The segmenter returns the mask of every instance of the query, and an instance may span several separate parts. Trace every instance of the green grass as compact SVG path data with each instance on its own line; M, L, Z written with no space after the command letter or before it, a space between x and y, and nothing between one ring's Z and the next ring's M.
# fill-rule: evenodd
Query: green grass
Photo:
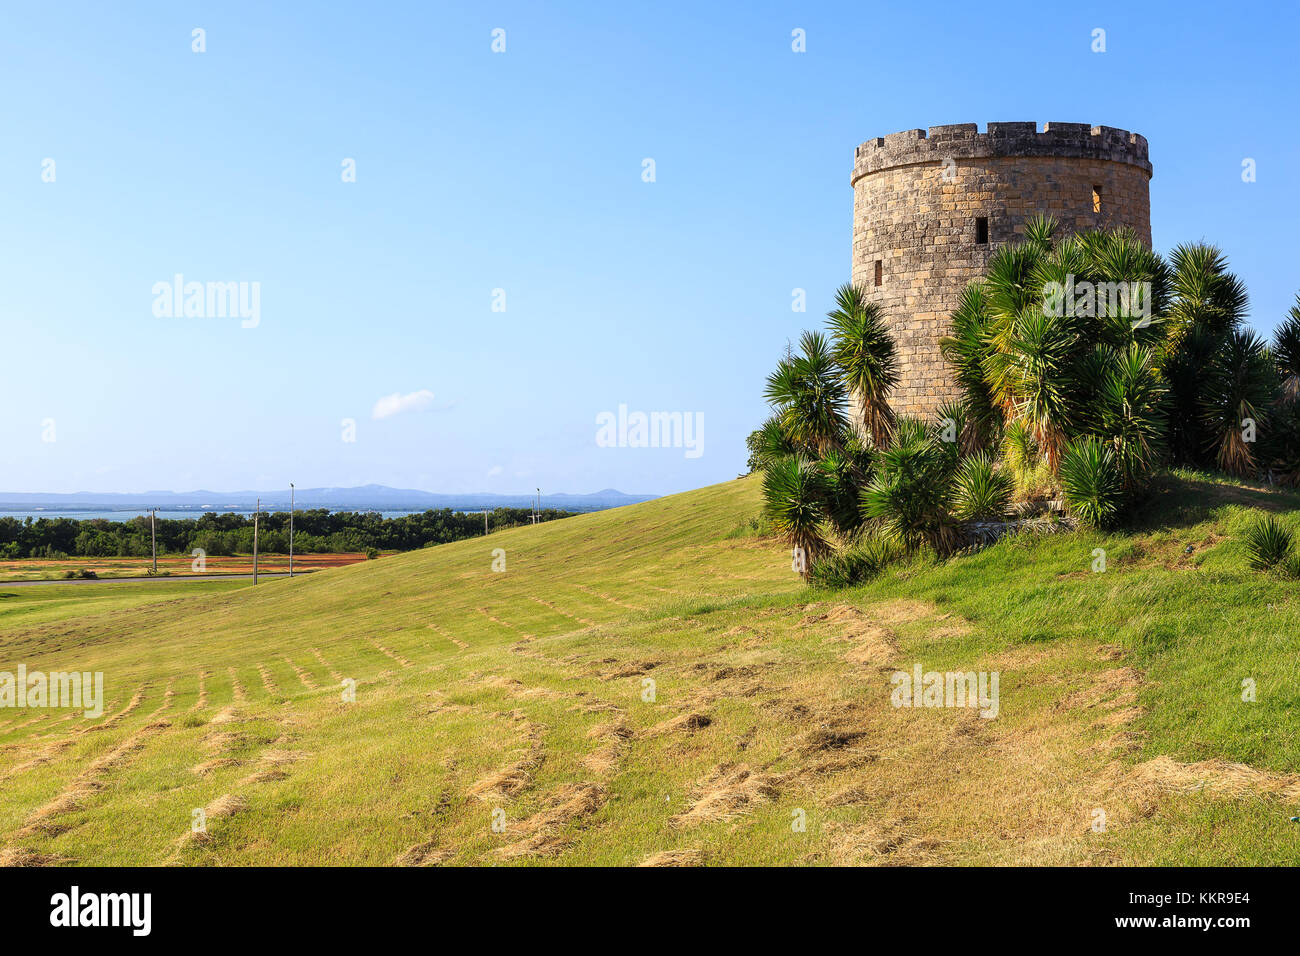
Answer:
M189 599L197 595L227 591L249 585L246 581L206 581L196 580L177 583L153 581L113 585L93 583L60 585L56 584L13 587L0 582L0 630L7 631L23 626L71 618L82 620L102 614L175 599Z
M0 710L0 854L12 862L144 864L638 863L655 856L702 863L1278 863L1294 860L1300 828L1290 822L1300 790L1300 668L1295 645L1300 613L1294 582L1249 570L1241 534L1262 511L1300 527L1300 497L1182 473L1169 476L1133 517L1134 530L1012 538L970 556L897 565L852 591L807 590L791 570L788 551L765 535L754 477L634 506L250 587L249 582L115 583L0 589L0 670L103 670L111 707L95 722L60 711ZM891 672L923 668L999 671L1002 713L988 722L965 710L891 708ZM193 810L207 807L207 835L188 837ZM356 703L344 702L337 677L356 681ZM1242 679L1254 679L1257 701L1241 701ZM1107 813L1105 833L1088 827L1096 808ZM494 548L505 549L507 571L492 572ZM1105 549L1107 571L1092 572L1096 548ZM1227 762L1250 764L1247 786Z

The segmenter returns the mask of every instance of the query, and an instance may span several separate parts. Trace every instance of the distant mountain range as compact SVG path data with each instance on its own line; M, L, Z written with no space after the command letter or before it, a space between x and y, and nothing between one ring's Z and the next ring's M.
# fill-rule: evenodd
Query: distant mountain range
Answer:
M289 510L290 494L287 489L268 492L245 491L219 492L203 490L189 492L151 491L140 493L0 493L0 511L76 511L139 510L143 509L211 511L251 511L260 496L263 511ZM388 511L442 509L473 511L503 507L528 508L534 500L529 494L495 494L489 493L443 494L371 484L352 488L305 488L296 490L295 505L298 509L326 508L333 511ZM628 495L614 489L606 489L589 494L545 494L541 496L541 507L576 511L596 511L654 499L655 495Z

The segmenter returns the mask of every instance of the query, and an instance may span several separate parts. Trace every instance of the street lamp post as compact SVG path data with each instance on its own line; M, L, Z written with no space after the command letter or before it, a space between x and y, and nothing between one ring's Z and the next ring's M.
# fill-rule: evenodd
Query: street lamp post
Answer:
M294 485L291 481L291 501L290 524L289 547L289 572L291 579L294 575L293 559L294 555L293 547L294 525Z
M253 553L253 584L256 585L258 580L258 536L260 512L260 498L259 496L255 507L254 524Z

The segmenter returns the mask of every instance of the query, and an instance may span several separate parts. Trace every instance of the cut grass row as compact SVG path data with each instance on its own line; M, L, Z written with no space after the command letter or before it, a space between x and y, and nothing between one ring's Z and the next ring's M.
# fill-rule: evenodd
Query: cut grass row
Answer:
M0 601L0 670L20 660L31 669L102 669L119 710L142 685L151 696L106 731L78 734L81 721L0 714L0 845L35 860L89 863L504 863L1191 862L1281 862L1294 857L1296 832L1288 797L1159 786L1154 759L1244 761L1282 781L1299 769L1295 594L1275 578L1249 571L1236 538L1254 509L1276 510L1292 521L1296 498L1182 475L1168 480L1134 532L1013 539L954 561L899 566L859 589L832 595L804 590L776 542L739 534L759 505L752 478L636 506L287 580L187 585L121 584L31 589ZM921 661L926 669L1000 670L1001 715L986 722L966 711L891 708L890 673ZM75 789L89 766L150 726L149 714L169 683L174 693L163 726L147 733L48 829L24 830L32 815ZM194 809L213 808L204 837L187 837ZM355 704L343 701L338 677L357 681ZM1242 678L1256 681L1257 701L1241 701ZM491 571L495 547L506 549L506 572ZM1095 548L1106 550L1107 571L1091 572ZM12 773L55 745L49 761ZM1098 808L1111 822L1101 833L1091 827Z

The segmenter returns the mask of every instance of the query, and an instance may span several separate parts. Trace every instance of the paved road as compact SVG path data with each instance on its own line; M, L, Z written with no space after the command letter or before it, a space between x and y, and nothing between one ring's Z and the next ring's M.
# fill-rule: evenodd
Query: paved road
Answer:
M181 576L142 576L83 579L83 578L0 582L0 588L51 585L111 583L124 582L169 582L227 580L252 580L253 574L197 574ZM288 572L259 572L258 578L281 577L289 577ZM313 570L295 571L295 576L302 576L313 573Z

